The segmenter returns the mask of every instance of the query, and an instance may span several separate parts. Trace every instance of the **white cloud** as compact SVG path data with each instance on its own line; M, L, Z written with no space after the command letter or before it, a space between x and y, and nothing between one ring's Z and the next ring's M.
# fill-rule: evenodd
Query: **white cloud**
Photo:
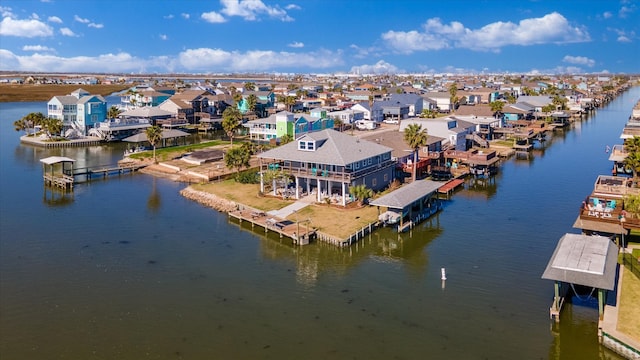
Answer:
M176 56L162 56L147 58L138 58L127 53L109 54L93 56L62 57L51 54L32 54L24 56L17 55L7 50L0 49L0 70L27 71L48 71L52 69L63 72L133 72L137 73L152 72L170 72L195 71L199 72L236 71L240 72L281 70L295 68L324 69L343 65L341 53L324 50L316 52L302 53L263 51L252 51L244 52L205 48L185 50Z
M301 7L299 5L295 4L289 4L285 6L285 9L288 10L301 10Z
M99 29L101 29L105 26L103 24L91 23L90 24L89 22L88 27Z
M635 31L633 31L627 32L627 31L615 28L607 28L607 30L611 31L616 33L617 35L616 41L621 42L632 42L636 35Z
M620 36L616 39L618 42L632 42L632 40L626 36L624 35L622 35Z
M584 65L589 67L593 67L595 64L595 60L587 58L588 57L578 56L574 56L566 55L563 59L562 61L567 63L579 65Z
M352 67L350 71L351 73L364 74L384 74L397 73L400 71L397 67L382 60L379 60L378 62L372 65L361 65Z
M162 18L169 19L173 19L174 17L174 15L172 14L170 14L165 16Z
M188 20L189 18L190 20L190 14L186 13L181 13L181 17L183 17L183 18Z
M38 16L36 13L32 13L31 18L36 20L40 20L39 14Z
M52 69L63 72L91 72L100 71L117 73L118 72L137 72L142 71L147 67L156 67L161 65L163 69L169 69L172 65L171 61L164 59L151 59L146 61L132 56L126 53L110 54L105 54L94 57L82 56L67 58L45 54L34 54L27 56L18 56L7 50L0 49L0 70L37 71L49 71Z
M552 43L563 44L589 41L590 37L584 28L571 26L565 17L558 13L554 12L541 17L522 20L518 23L508 22L494 22L477 29L466 28L462 23L455 21L444 25L439 18L428 19L422 30L402 31L388 31L381 36L389 47L400 53L410 53L418 51L438 50L448 48L462 48L481 51L499 51L501 47L517 45L523 46Z
M53 29L45 23L35 19L23 20L14 19L10 17L4 17L0 23L0 35L5 36L28 37L26 38L41 37L53 36Z
M618 16L621 18L625 18L631 13L635 11L635 6L632 4L628 5L630 6L626 6L626 5L621 7L618 13Z
M55 49L40 45L26 45L22 47L23 52L24 51L43 52L55 52Z
M322 69L342 65L342 54L324 50L317 52L303 53L264 51L259 50L243 52L235 51L228 51L220 49L202 48L197 49L191 49L181 52L178 57L178 62L188 71L209 71L213 70L234 71L265 71L277 69L305 68Z
M12 9L10 7L6 7L0 6L0 15L3 17L10 17L12 18L16 16L12 13Z
M62 35L72 37L76 37L77 35L70 29L66 27L62 28L60 28L60 32Z
M167 40L168 38L169 37L165 34L160 34L159 37L161 40Z
M78 15L74 15L74 21L76 21L82 23L88 23L91 21L88 19L79 17Z
M265 14L270 17L278 19L282 21L293 21L293 19L288 15L286 11L278 7L273 7L265 5L261 0L219 0L224 8L220 11L227 16L237 16L241 17L245 20L254 21L258 19L258 15Z
M226 22L226 19L220 14L214 11L210 11L212 12L203 13L201 16L202 19L210 23L221 23Z
M59 17L55 16L50 16L49 18L48 16L48 21L52 23L58 23L60 24L64 22Z
M603 18L608 19L612 17L614 15L609 11L607 11L602 14Z
M295 42L295 41L287 45L288 47L297 48L302 48L304 47L304 43L300 42Z

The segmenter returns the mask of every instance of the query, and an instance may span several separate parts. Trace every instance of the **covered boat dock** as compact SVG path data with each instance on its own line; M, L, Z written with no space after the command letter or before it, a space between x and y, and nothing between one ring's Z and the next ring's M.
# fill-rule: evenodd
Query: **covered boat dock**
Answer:
M379 221L389 224L393 224L398 223L398 231L401 232L414 227L419 222L431 216L441 208L440 202L436 193L443 183L429 180L419 180L411 183L389 193L377 199L370 201L369 204L378 207ZM381 207L385 208L388 210L383 213L379 212Z
M574 284L592 288L592 292L597 289L599 318L603 319L606 291L614 290L616 282L618 247L607 237L594 235L592 236L566 233L559 241L554 252L541 278L554 281L554 296L550 311L550 318L560 321L560 312L569 288L575 291Z

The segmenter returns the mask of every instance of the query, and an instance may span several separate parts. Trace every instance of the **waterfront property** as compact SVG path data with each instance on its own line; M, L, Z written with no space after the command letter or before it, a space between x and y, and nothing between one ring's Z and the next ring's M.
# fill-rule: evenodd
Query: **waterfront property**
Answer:
M249 138L253 141L274 141L281 138L286 135L290 136L294 140L307 133L329 129L333 129L334 125L333 119L328 117L326 111L322 109L318 109L308 114L295 114L290 112L284 111L279 112L268 117L249 121L243 125L249 129Z
M285 177L285 181L281 181L283 193L289 193L298 200L304 194L315 194L318 203L328 198L344 206L351 201L349 194L349 188L357 185L363 185L372 190L376 191L386 188L393 180L393 171L396 164L391 155L391 148L353 137L331 129L306 134L294 141L258 155L260 162L260 192L265 193L265 175L272 173L281 174ZM275 176L272 181L273 195L277 194L277 180Z
M600 236L591 236L567 233L559 241L554 252L541 278L554 281L554 296L550 311L550 317L556 321L560 322L560 312L565 301L566 295L570 289L578 296L575 286L578 285L590 288L592 293L597 290L599 319L603 319L606 296L606 291L613 291L616 283L616 275L618 248L608 237Z
M63 96L55 96L47 102L48 117L62 120L63 126L63 133L68 134L67 137L73 133L77 136L86 136L91 128L96 124L107 119L107 111L106 100L100 95L92 95L88 92L82 89L77 89L69 95Z
M370 201L370 205L377 206L379 215L378 220L386 224L397 225L398 232L402 232L414 227L418 223L434 214L441 209L441 205L440 201L437 197L437 190L443 184L441 183L429 180L419 180L388 193L377 199ZM381 213L381 208L386 210Z

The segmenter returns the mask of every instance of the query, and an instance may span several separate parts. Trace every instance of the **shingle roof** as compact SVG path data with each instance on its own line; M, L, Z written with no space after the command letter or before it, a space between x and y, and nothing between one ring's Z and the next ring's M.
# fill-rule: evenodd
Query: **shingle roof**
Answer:
M375 156L391 152L391 148L377 144L373 142L359 139L332 129L327 129L321 131L309 133L304 135L296 141L291 142L258 155L259 158L270 159L278 159L294 161L312 162L322 164L330 164L343 166ZM302 140L314 140L317 145L315 151L310 151L298 150L298 142Z

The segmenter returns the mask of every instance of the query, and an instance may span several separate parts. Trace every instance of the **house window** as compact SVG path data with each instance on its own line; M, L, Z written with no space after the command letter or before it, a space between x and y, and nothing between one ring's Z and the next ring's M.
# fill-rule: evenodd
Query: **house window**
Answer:
M314 142L307 142L307 149L310 150L314 150Z
M368 165L372 165L372 158L369 158L367 162L368 162Z
M388 180L388 174L384 174L383 178L384 182L387 182Z
M375 178L373 179L372 180L372 187L376 187L377 185L377 179Z
M306 150L306 142L302 141L301 140L298 144L298 149L301 150Z
M355 168L355 169L359 169L360 165L360 162L356 162L355 164L354 162Z

